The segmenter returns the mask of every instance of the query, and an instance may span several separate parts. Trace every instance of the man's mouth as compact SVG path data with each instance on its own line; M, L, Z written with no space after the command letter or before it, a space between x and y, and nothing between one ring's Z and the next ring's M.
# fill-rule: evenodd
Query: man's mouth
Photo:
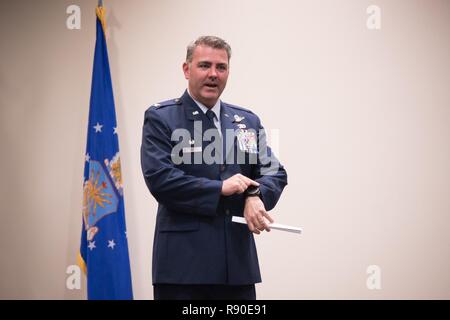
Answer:
M212 84L206 83L208 84L203 85L209 88L216 88L219 86L216 84Z

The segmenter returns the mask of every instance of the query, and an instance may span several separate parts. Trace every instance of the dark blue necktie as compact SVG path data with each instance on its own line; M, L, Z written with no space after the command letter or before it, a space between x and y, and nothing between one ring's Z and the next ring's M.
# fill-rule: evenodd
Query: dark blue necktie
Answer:
M211 110L209 110L211 109L207 110L206 115L213 125L215 126L214 120L216 117L215 113Z
M221 145L224 147L222 140L222 138L216 125L214 121L214 120L216 117L216 115L212 110L208 109L206 113L207 118L209 119L211 123L217 131L219 135L218 134L217 139L219 139ZM222 157L224 153L221 152L224 150L219 150L217 151L221 153L221 156L219 157Z

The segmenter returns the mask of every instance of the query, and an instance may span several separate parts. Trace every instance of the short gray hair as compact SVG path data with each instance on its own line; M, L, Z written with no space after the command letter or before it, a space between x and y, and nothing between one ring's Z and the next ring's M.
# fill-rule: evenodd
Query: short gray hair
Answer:
M228 57L228 61L230 60L231 56L231 48L229 44L224 40L218 37L214 36L202 36L187 46L186 62L192 62L192 59L194 51L197 46L201 45L209 47L216 49L222 49L226 50Z

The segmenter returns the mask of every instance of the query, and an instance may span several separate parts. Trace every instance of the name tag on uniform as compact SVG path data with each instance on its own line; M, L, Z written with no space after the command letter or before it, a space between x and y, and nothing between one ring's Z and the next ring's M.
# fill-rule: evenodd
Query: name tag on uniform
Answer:
M257 153L257 141L256 132L243 129L239 129L237 133L237 138L240 150L244 152L253 153Z
M182 151L184 152L182 153L189 153L202 152L202 147L200 146L196 147L183 147Z

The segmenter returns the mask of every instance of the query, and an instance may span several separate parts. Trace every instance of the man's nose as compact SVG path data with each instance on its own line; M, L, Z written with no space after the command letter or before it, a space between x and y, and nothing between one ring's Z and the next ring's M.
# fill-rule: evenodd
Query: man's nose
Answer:
M209 77L212 78L217 78L217 71L215 67L214 66L210 68L209 71Z

